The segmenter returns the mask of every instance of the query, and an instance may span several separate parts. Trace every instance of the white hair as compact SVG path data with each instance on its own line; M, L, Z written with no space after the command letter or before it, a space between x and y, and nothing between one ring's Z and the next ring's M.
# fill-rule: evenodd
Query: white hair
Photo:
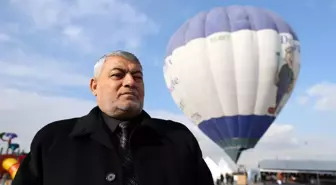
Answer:
M107 58L107 57L114 56L118 56L123 58L127 60L135 62L140 63L139 59L133 54L129 52L120 50L116 50L118 51L114 51L106 55L105 55L98 60L94 66L94 78L96 78L100 75L103 68L103 66Z

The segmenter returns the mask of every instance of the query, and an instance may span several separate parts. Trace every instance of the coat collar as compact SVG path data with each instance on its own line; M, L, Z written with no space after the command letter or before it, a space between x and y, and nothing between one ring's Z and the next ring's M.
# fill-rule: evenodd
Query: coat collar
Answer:
M81 137L90 136L95 140L96 140L109 148L113 148L108 131L107 125L106 125L102 116L102 113L98 106L96 106L86 115L78 119L71 133L70 132L70 137L73 137L77 138ZM139 127L146 127L151 125L151 118L147 112L143 111L137 119L140 123Z

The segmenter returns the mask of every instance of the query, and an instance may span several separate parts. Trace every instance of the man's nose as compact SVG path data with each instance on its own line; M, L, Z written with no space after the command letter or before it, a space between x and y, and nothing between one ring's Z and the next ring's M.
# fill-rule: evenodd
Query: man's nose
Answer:
M124 77L123 86L128 87L134 87L135 83L135 81L132 75L130 74L128 74Z

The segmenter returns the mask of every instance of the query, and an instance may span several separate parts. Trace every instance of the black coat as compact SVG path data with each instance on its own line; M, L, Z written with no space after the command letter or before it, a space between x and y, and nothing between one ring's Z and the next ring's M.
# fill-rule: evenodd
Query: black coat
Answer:
M121 179L123 175L119 156L111 140L110 135L104 125L106 125L99 115L99 108L95 107L88 115L82 117L58 121L47 125L36 134L31 145L31 151L23 161L13 181L12 185L122 185ZM140 181L141 185L214 185L211 173L203 159L200 148L196 139L190 131L182 124L176 122L151 118L147 116L141 122L140 126L132 136L131 141L132 152L135 168L135 172Z

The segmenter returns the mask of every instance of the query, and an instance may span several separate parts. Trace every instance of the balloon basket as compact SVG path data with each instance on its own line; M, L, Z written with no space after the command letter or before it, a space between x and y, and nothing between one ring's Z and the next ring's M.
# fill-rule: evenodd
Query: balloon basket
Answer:
M244 165L237 165L237 169L236 172L233 173L234 179L236 180L236 184L239 185L247 185L248 183L248 178L247 171Z

